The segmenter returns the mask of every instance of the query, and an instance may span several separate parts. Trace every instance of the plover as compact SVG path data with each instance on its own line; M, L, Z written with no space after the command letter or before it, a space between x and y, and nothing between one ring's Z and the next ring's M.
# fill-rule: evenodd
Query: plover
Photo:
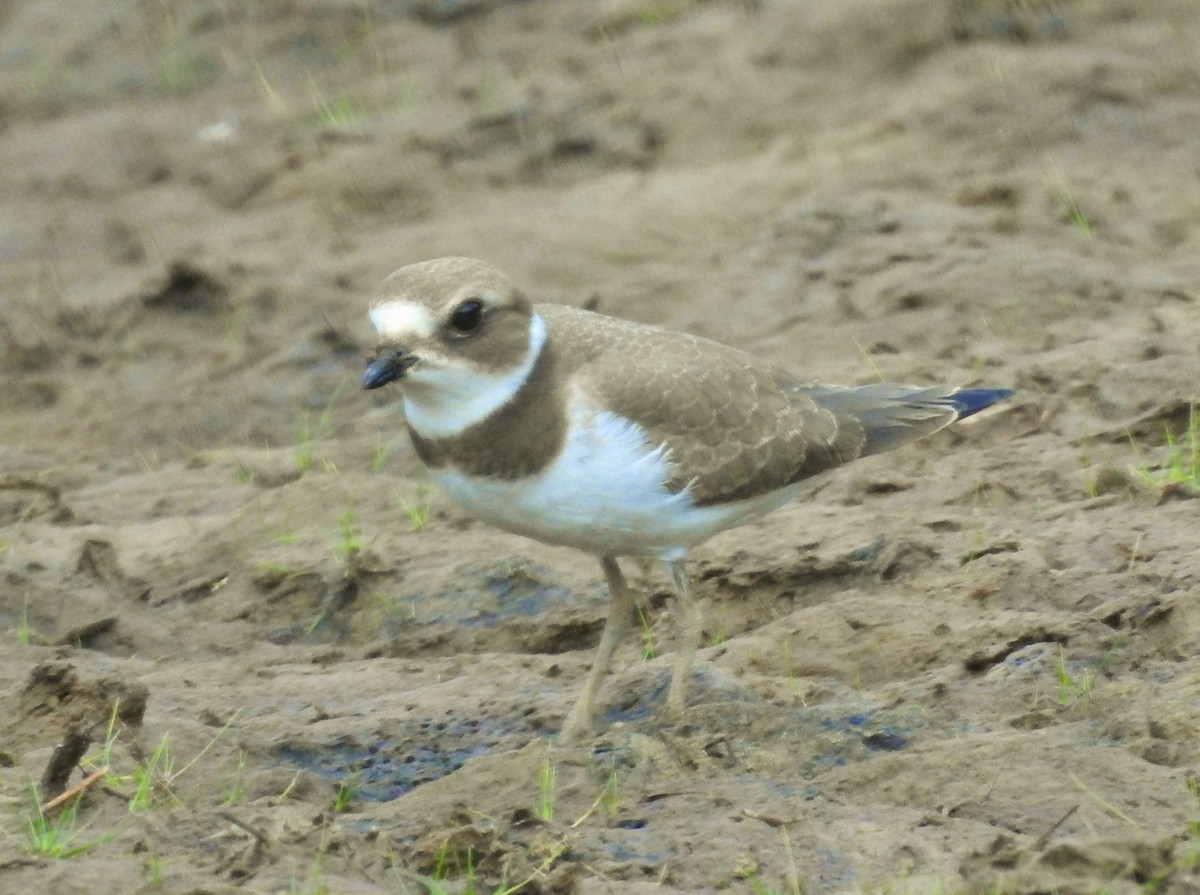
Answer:
M593 667L560 733L565 742L580 740L592 729L594 701L615 649L631 626L635 601L618 565L618 556L655 556L670 568L682 627L667 702L672 716L681 716L703 621L684 563L690 549L721 531L755 520L795 497L810 478L860 457L882 452L931 434L1012 394L1007 389L932 387L880 384L846 387L815 384L747 353L695 336L554 304L533 304L503 274L483 262L466 258L444 258L405 266L388 277L369 313L380 342L361 379L366 390L398 382L410 440L434 482L469 513L497 527L551 544L573 547L597 556L613 599Z

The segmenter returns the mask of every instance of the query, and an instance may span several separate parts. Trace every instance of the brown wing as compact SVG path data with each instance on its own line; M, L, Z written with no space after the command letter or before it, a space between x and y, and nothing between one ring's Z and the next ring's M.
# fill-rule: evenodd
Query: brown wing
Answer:
M803 391L802 383L742 352L695 336L644 326L559 306L537 306L553 336L557 329L578 352L561 359L606 406L643 427L651 444L667 444L675 471L667 486L674 490L688 489L699 506L753 497L799 481L859 456L865 441L862 426L854 419L821 406Z

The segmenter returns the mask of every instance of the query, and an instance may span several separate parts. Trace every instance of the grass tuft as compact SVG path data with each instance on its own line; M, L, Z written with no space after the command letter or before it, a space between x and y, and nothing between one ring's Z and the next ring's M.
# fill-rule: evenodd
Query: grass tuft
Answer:
M381 437L377 436L376 441L376 448L372 459L371 470L374 473L379 473L383 470L392 454L391 442Z
M1090 239L1094 236L1094 226L1092 221L1082 208L1064 173L1056 162L1052 160L1051 167L1054 178L1058 181L1059 196L1065 207L1064 216L1065 221L1073 225L1086 237Z
M647 613L639 606L637 610L641 635L643 651L643 659L648 662L657 656L657 649L655 635L651 621Z
M1154 487L1165 487L1173 485L1181 485L1189 488L1200 489L1200 416L1194 403L1190 406L1187 430L1179 438L1172 432L1169 426L1165 428L1167 455L1162 464L1154 468L1143 462L1133 466L1131 470L1138 479Z
M302 475L308 472L316 465L316 448L332 434L333 427L332 418L332 409L334 404L341 396L345 385L339 384L333 391L321 412L314 421L312 414L306 411L301 411L298 416L297 427L297 443L295 449L295 457L298 469ZM332 460L323 459L319 462L324 472L337 472L337 466Z
M29 623L29 598L27 593L23 598L20 612L18 618L16 633L18 643L22 646L29 646L31 642L35 637L35 633Z
M331 808L334 814L339 814L347 812L353 803L358 800L360 789L359 782L356 777L351 776L340 781Z
M200 750L190 761L180 768L170 746L169 733L164 734L151 754L146 757L135 741L128 744L136 761L134 768L128 773L119 773L107 770L119 766L115 752L123 726L119 719L119 700L111 708L103 745L98 755L87 758L82 763L84 768L92 770L105 769L107 785L125 796L130 813L138 813L164 803L172 807L180 807L183 803L174 790L180 778L199 763L225 734L239 715L235 711L226 723ZM244 752L239 759L239 778L244 758Z
M338 527L337 540L332 549L344 565L351 566L355 557L359 554L363 546L356 520L356 508L351 504L338 516Z
M556 769L549 757L542 761L540 772L540 795L537 810L538 818L549 823L554 818L555 804Z
M746 880L755 895L781 895L785 892L789 895L803 895L803 891L791 841L786 827L780 827L779 831L786 863L786 889L781 890L766 884L760 878L756 868L746 876Z
M1060 643L1058 653L1056 668L1059 684L1059 700L1061 705L1066 706L1083 698L1090 698L1092 694L1094 685L1097 675L1095 669L1085 669L1078 679L1072 677L1068 670L1064 649Z
M222 805L231 806L238 804L245 798L247 791L245 781L246 754L244 750L239 749L237 767L233 778L225 787L221 802Z
M114 838L117 834L113 832L91 839L83 839L88 825L78 823L79 798L74 800L55 813L50 814L45 810L35 785L30 783L31 812L26 822L25 833L25 848L30 854L57 859L70 859Z
M429 500L429 491L424 485L418 485L414 501L410 502L397 493L396 499L408 518L410 525L410 531L415 532L423 531L428 525L431 517L431 508Z

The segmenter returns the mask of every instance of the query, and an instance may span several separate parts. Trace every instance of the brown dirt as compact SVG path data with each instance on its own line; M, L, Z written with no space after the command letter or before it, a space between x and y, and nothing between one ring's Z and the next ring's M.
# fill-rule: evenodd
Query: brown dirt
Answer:
M0 739L0 891L418 893L441 863L448 890L642 891L1198 893L1195 776L1200 755L1200 568L1195 491L1146 486L1128 468L1162 464L1200 383L1200 22L1194 0L726 2L150 0L109 4L0 4L1 289L0 660L6 721ZM371 286L396 266L448 253L491 260L537 296L718 337L828 381L981 382L1020 390L1006 410L830 477L808 500L703 546L694 561L708 622L687 725L669 726L662 711L673 629L667 583L657 569L630 564L658 655L628 643L601 697L602 727L585 749L553 745L596 643L607 604L594 560L487 529L426 489L389 400L357 389ZM75 857L53 861L25 849L30 790L70 731L91 736L84 767L108 760L113 774L79 804ZM130 810L139 767L156 766L149 807ZM544 769L555 770L551 818L539 811Z

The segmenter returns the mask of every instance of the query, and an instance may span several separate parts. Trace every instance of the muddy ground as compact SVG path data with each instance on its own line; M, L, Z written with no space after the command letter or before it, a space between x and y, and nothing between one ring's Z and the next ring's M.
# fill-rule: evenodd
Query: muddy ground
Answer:
M1200 382L1200 19L1194 1L744 0L497 0L147 0L94 4L0 3L0 342L0 700L0 891L82 893L650 892L1199 893L1200 577L1195 489L1162 483ZM826 381L976 382L1018 389L1009 405L923 443L840 470L803 501L697 549L693 564L708 623L685 726L667 722L664 691L673 651L672 602L659 568L626 564L644 599L640 635L619 652L592 742L567 750L553 740L587 668L607 607L595 560L492 530L469 519L423 482L391 395L359 391L371 288L396 266L445 254L478 255L505 270L533 296L714 336ZM69 824L52 809L37 849L32 794L59 744L72 742L44 796L101 769Z

